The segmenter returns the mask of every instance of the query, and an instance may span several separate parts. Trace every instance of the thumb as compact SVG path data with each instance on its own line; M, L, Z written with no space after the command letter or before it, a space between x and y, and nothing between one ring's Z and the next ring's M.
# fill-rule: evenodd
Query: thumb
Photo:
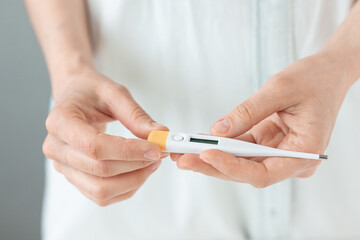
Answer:
M213 125L210 129L211 133L215 135L227 137L235 137L245 133L249 130L255 125L264 119L276 112L281 110L281 101L275 98L273 94L268 89L260 88L255 94L239 105L234 108L230 113L222 118Z
M114 94L109 98L110 95L106 96L110 101L106 101L107 105L113 116L117 119L136 136L143 139L146 139L151 131L156 129L159 130L168 130L168 128L161 124L154 121L141 107L134 99L126 87L120 85L116 89Z

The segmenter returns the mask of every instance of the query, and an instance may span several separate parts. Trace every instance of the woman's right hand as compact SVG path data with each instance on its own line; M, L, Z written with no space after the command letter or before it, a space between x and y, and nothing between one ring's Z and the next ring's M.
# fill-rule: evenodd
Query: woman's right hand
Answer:
M43 153L53 161L55 169L61 173L86 196L101 206L104 206L127 199L132 196L152 173L159 167L162 156L161 149L155 144L141 139L131 139L105 134L106 123L117 119L135 135L145 140L152 129L167 130L165 126L157 123L137 104L125 87L114 82L93 70L73 76L69 84L56 93L55 105L48 117L46 123L48 134L43 145Z

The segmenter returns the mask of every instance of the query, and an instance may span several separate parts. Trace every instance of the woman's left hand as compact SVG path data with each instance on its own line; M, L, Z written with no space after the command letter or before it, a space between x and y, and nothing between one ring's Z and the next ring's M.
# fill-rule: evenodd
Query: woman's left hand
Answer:
M334 57L327 53L320 53L295 62L271 78L252 96L212 126L210 131L214 135L239 139L281 149L321 154L325 151L340 108L347 91L351 85L351 76L347 69L347 63L343 59ZM292 177L305 178L313 175L321 161L304 159L278 157L256 158L240 158L218 150L206 150L199 155L191 154L172 154L172 159L176 161L179 168L198 172L226 180L248 183L260 189Z

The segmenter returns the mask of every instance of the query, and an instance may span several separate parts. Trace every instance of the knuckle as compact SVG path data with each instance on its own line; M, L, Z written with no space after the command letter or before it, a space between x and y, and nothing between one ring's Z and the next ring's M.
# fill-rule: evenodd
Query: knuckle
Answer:
M91 158L96 160L100 160L101 154L101 147L100 147L96 138L87 138L89 139L84 139L81 144L81 151Z
M302 178L308 178L314 175L317 169L317 168L321 163L321 161L315 160L304 160L304 159L300 162L302 162L302 164L299 168L299 171L293 175L295 175L295 177Z
M45 125L48 132L56 131L55 130L55 124L57 117L57 109L55 106L54 108L49 114L46 120Z
M104 177L109 177L113 176L112 169L106 161L96 161L92 166L91 172L95 175L97 176Z
M132 120L136 121L143 118L147 118L148 115L147 114L139 105L136 105L133 109L130 116L130 119L134 119Z
M62 172L61 165L55 161L53 161L53 165L55 170L60 173Z
M128 199L134 196L137 191L137 190L130 192L126 199Z
M147 177L142 171L141 174L139 173L135 175L131 183L131 187L132 185L134 189L135 188L141 186L145 181Z
M120 84L116 84L116 86L112 89L114 89L116 93L126 94L126 95L130 94L130 92L125 86Z
M270 78L268 82L269 82L274 90L284 91L284 88L288 86L289 82L291 82L293 77L289 76L290 75L285 75L282 73L278 73L276 74Z
M306 171L298 175L299 178L308 178L314 175L316 171L316 169L313 169Z
M123 159L124 160L129 160L133 159L133 155L130 147L131 145L132 144L128 144L128 140L126 139L121 139L119 145L120 146Z
M246 168L248 172L252 171L252 170L249 166L245 166L240 163L240 161L231 161L231 165L228 165L226 172L226 175L230 176L236 180L236 181L241 182L243 181L241 174L239 174L238 170Z
M152 162L148 161L141 161L141 167L143 168L147 167L152 164L155 162L150 161Z
M101 207L105 207L109 205L109 203L107 201L95 200L94 201L97 205Z
M272 94L277 98L282 100L286 99L287 104L285 105L291 105L293 104L291 98L288 97L296 94L291 94L294 90L296 93L297 98L302 97L307 97L308 93L304 92L301 92L304 94L298 94L300 93L298 92L303 90L294 84L296 84L296 82L294 82L294 76L287 74L282 73L278 73L273 76L266 82L264 86L269 90L271 90Z
M50 158L54 158L54 152L48 139L49 138L46 138L43 143L42 147L42 151L46 157Z
M138 164L139 168L144 168L148 166L154 162L148 161L138 161Z
M271 184L268 177L266 175L258 179L253 183L252 184L255 188L262 189L266 188L271 185Z
M238 178L239 178L238 175L238 169L242 168L241 167L239 163L240 162L235 161L232 166L228 167L227 170L227 175L234 177L236 177L236 179L240 181Z
M308 165L307 163L306 168L314 169L315 170L321 163L321 161L317 160L309 160Z
M262 181L257 181L259 182L254 182L256 183L252 184L255 188L262 189L267 187L270 185L266 182Z
M132 191L130 192L129 192L125 194L124 195L122 199L120 200L123 201L131 198L135 195L136 191Z
M189 170L192 168L188 165L190 164L186 161L182 161L180 160L179 162L179 159L176 163L178 168L184 170Z
M256 112L256 108L254 102L250 99L239 105L235 108L235 116L243 120L247 121L252 122Z
M92 189L91 194L96 201L99 202L103 202L107 200L109 196L109 192L107 188L100 182L93 186L93 191Z
M113 98L114 96L123 95L121 96L131 97L130 91L124 86L125 85L110 83L112 84L104 84L99 90L99 95L105 96L109 96L110 97L109 99Z

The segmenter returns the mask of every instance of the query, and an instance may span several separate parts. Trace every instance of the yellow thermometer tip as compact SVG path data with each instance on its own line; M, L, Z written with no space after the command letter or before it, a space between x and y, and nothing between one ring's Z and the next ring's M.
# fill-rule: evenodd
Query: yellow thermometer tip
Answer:
M151 131L149 135L147 140L156 144L160 147L163 152L167 151L166 150L166 143L169 133L169 131L168 131L155 130Z

